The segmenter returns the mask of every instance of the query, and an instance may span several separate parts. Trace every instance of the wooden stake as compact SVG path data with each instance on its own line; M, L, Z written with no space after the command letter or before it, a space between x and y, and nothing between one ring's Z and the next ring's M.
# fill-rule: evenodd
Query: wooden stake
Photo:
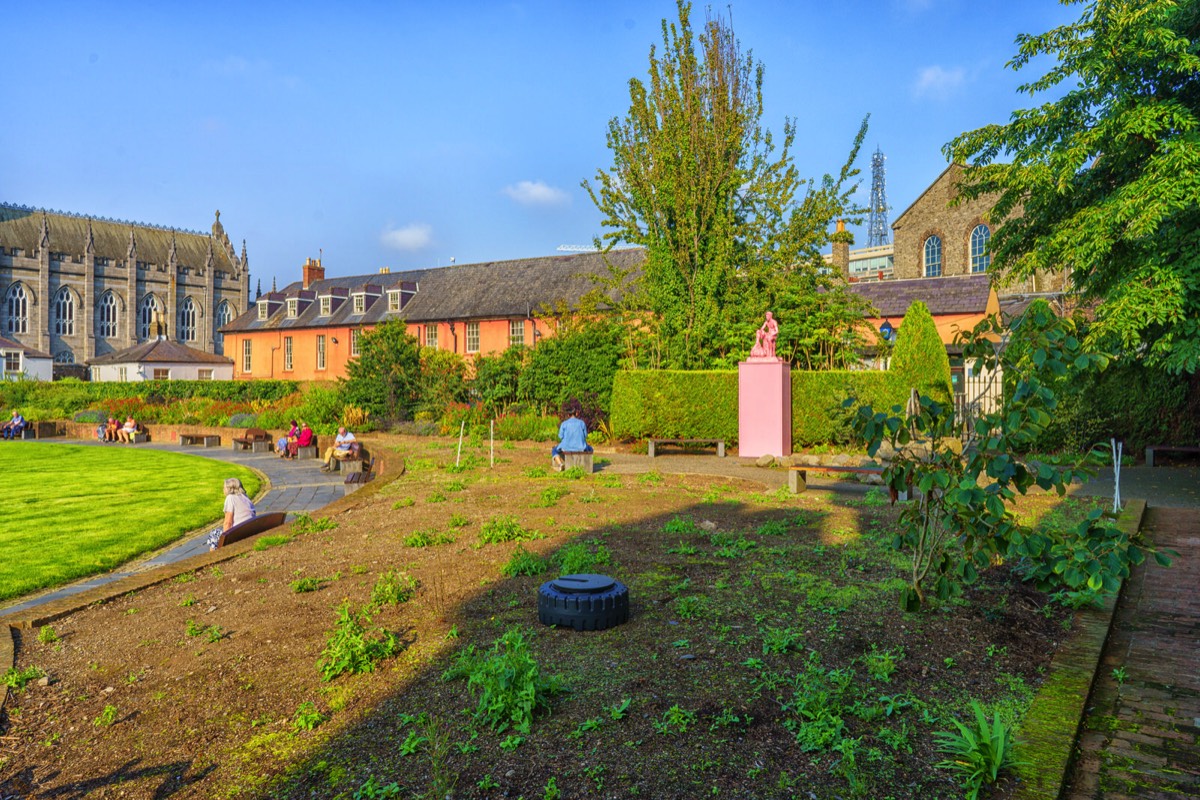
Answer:
M460 426L460 434L456 458L456 467L460 466L462 443L463 437L465 430L465 419Z

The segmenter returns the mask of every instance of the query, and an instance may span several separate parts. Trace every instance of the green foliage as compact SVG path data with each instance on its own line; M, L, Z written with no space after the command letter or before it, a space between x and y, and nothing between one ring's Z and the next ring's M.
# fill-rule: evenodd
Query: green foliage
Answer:
M711 14L697 33L690 24L691 4L678 0L677 21L662 22L662 50L651 49L648 81L630 80L630 108L624 119L613 118L606 138L614 163L583 185L603 216L604 242L637 244L646 248L639 291L628 293L627 305L652 312L641 317L642 327L652 329L651 364L693 369L708 366L735 350L745 353L747 339L730 335L730 318L762 320L761 305L774 299L775 288L786 285L800 265L812 265L828 237L828 223L847 209L853 186L845 188L866 124L838 178L826 175L820 182L800 179L791 155L796 124L786 119L780 141L763 127L763 66L742 50L728 21Z
M288 586L296 593L306 593L319 590L325 582L325 579L316 577L304 577L291 582Z
M463 401L467 396L467 364L463 356L447 350L432 348L419 348L419 375L416 392L418 400L417 407L438 414L451 403Z
M898 662L904 658L903 648L883 650L879 650L876 645L872 645L870 651L861 658L869 675L874 679L882 682L889 683L898 666Z
M394 782L383 784L372 775L356 789L352 795L352 800L387 800L400 797L402 790L398 783Z
M687 710L676 704L671 706L668 710L664 712L660 721L653 723L654 727L660 734L669 735L676 733L685 733L697 723L697 716L695 712Z
M443 544L450 544L456 541L455 536L449 533L441 532L435 529L423 529L414 531L405 536L402 543L407 547L416 548L425 547Z
M371 598L372 605L376 607L389 604L398 605L406 602L414 596L420 585L419 581L407 573L390 570L381 575L372 589Z
M53 627L49 625L46 625L39 628L37 639L40 643L47 644L53 643L59 641L60 638Z
M612 565L613 561L611 551L604 545L596 541L589 543L576 541L564 546L555 556L561 574L583 574L595 572L599 567Z
M939 751L950 757L935 765L941 768L953 770L957 775L968 800L975 800L984 786L995 783L1001 771L1018 765L1012 754L1014 741L1012 730L1002 722L998 713L989 724L983 709L977 701L972 700L971 705L975 718L975 726L969 727L952 718L958 732L937 732L933 735L937 741Z
M506 577L527 576L541 575L549 568L546 560L527 550L523 546L518 545L509 560L501 569L501 574Z
M477 356L473 362L474 376L469 385L472 398L478 400L494 415L502 412L519 399L520 376L524 370L530 351L523 347L511 347L498 353Z
M502 515L489 520L482 525L478 537L480 545L493 544L512 541L524 541L542 537L537 532L526 529L521 525L515 516L509 515Z
M349 361L346 366L347 377L339 383L345 403L364 409L375 416L391 419L409 416L418 399L421 386L421 373L420 348L417 340L406 332L406 323L402 320L389 320L372 329L363 331L359 339L359 356Z
M840 742L844 729L844 702L854 683L854 672L848 669L829 670L820 665L820 656L814 651L811 652L803 670L797 674L793 682L794 691L790 699L784 702L782 709L785 715L784 726L793 733L801 750L805 752L826 750Z
M1049 95L1042 104L1014 112L1006 125L995 124L960 135L944 149L955 162L969 164L961 186L966 197L1001 195L990 216L1000 225L989 243L995 266L1022 278L1046 270L1070 270L1070 282L1087 298L1102 299L1090 336L1091 346L1149 360L1176 374L1200 372L1200 281L1196 281L1200 234L1200 92L1195 91L1200 78L1200 6L1178 0L1116 0L1088 3L1079 20L1039 35L1018 36L1018 53L1009 64L1015 70L1045 62L1048 72L1018 89L1032 96Z
M295 517L292 523L292 531L300 535L331 530L338 528L338 522L330 517L320 517L314 518L307 512L300 512Z
M478 704L474 713L475 718L500 734L512 727L518 733L529 734L533 718L538 711L549 710L551 698L563 690L559 677L544 677L529 650L528 643L519 628L511 628L496 640L488 653L480 654L471 645L461 651L456 662L443 676L443 680L466 678L469 692L478 696Z
M337 610L337 621L318 662L317 667L323 681L331 681L345 673L357 674L374 671L377 662L394 654L400 649L400 642L394 633L377 628L370 632L366 627L372 619L365 611L353 615L348 602L344 602Z
M295 713L292 722L293 728L297 731L312 731L328 720L328 716L320 712L312 702L307 701L300 704Z
M269 535L258 537L256 541L253 550L261 552L267 550L273 547L284 545L295 540L292 536L284 534L279 534L275 535Z
M615 375L611 421L616 434L622 438L720 438L732 445L738 438L738 397L737 372L717 371L622 370ZM891 372L873 371L796 371L791 372L793 447L833 443L845 443L854 440L853 414L841 406L847 396L854 396L876 407L902 403L907 395Z
M597 319L586 318L562 323L555 335L543 338L529 353L519 379L519 396L545 411L557 411L564 402L572 398L594 397L600 408L607 413L610 408L613 380L623 353L623 329L617 321L608 316Z
M34 665L21 670L11 666L2 677L2 681L4 685L18 692L23 691L28 683L39 679L47 675L44 671Z
M539 495L539 499L532 504L533 507L550 507L556 505L560 499L570 494L570 489L564 486L558 485L551 485L544 488Z
M916 301L909 307L899 328L889 370L905 398L911 388L916 388L920 394L927 395L944 404L949 402L952 397L950 366L946 348L939 335L932 317L926 305L920 301Z
M1056 409L1057 399L1043 374L1065 383L1107 363L1104 357L1087 353L1068 325L1042 304L1034 304L1009 327L1012 343L998 355L993 343L1003 331L999 319L988 319L962 340L966 362L994 373L998 364L1014 385L1003 411L981 414L971 422L965 445L960 442L962 427L952 410L923 395L914 414L894 406L889 414L860 406L854 422L873 456L885 439L896 452L883 476L888 485L900 491L911 484L919 496L902 511L895 546L911 554L910 586L901 601L912 610L925 601L928 580L939 598L946 599L977 579L980 572L1001 559L1017 563L1044 588L1110 590L1149 550L1136 538L1105 527L1098 512L1074 530L1057 534L1032 529L1009 510L1017 496L1034 487L1063 495L1069 483L1088 474L1082 466L1025 462L1015 454L1027 450L1045 429Z
M98 717L93 721L93 725L97 727L110 727L117 721L118 715L118 710L115 705L107 704Z

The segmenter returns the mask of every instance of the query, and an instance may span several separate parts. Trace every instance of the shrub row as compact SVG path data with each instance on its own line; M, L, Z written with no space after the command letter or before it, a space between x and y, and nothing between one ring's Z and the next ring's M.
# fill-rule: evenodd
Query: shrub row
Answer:
M738 440L738 380L736 371L654 371L621 371L615 376L612 400L612 424L617 436L628 438L720 438L732 443ZM877 409L903 403L907 390L892 373L873 371L792 371L792 427L794 447L847 442L854 438L850 422L851 412L840 406L847 396L853 395Z

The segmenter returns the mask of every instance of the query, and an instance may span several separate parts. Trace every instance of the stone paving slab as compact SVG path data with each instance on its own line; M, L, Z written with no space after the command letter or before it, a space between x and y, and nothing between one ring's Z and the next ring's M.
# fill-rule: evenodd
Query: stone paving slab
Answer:
M1118 603L1116 620L1097 675L1084 732L1078 743L1078 756L1070 786L1062 796L1068 800L1119 800L1126 797L1154 800L1200 797L1200 562L1200 511L1194 508L1155 508L1150 509L1143 529L1157 547L1174 549L1180 555L1169 569L1161 567L1151 560L1134 569ZM1112 671L1124 670L1120 680Z

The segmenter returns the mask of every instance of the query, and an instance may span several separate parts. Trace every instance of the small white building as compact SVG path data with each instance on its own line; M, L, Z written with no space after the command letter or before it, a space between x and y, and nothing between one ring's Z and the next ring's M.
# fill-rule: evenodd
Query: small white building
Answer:
M50 354L39 351L13 340L0 337L0 376L5 380L32 380L51 381L53 376L53 362Z
M191 348L161 337L125 349L93 359L88 362L92 381L115 382L128 382L150 380L233 380L233 361L225 357Z

